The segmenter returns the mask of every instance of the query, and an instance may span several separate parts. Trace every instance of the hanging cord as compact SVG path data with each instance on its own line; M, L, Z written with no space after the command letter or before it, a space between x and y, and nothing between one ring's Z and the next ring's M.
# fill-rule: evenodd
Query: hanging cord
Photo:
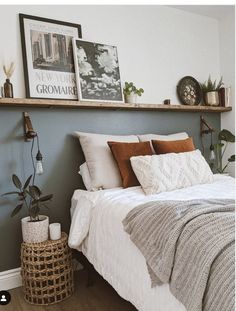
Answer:
M40 150L39 147L39 138L37 134L36 139L37 137L37 144L38 152Z
M211 149L212 147L214 151L213 140L213 132L211 132Z
M205 155L205 149L203 139L203 135L201 135L201 145L203 156Z
M34 186L35 178L36 170L35 166L33 153L34 145L34 136L32 140L31 151L31 157L33 169L33 181L32 182Z

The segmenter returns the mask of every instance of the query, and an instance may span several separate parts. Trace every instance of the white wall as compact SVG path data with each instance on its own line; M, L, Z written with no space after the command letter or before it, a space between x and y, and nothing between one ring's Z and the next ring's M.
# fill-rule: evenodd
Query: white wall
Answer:
M0 6L0 36L1 40L0 55L0 62L13 59L16 63L16 71L12 80L14 84L15 97L24 97L24 83L18 13L23 13L78 23L82 25L83 38L90 40L117 45L121 72L123 81L134 81L138 87L143 87L145 91L141 102L160 103L166 98L171 98L172 103L176 103L176 84L184 75L191 75L201 81L206 80L209 73L218 78L220 73L218 24L216 20L206 17L163 6L53 6ZM1 69L0 74L0 83L4 83L4 76Z
M220 46L220 70L225 82L226 86L231 86L231 104L233 108L232 112L226 113L221 114L221 127L229 130L235 133L235 13L232 9L232 13L224 17L224 19L220 20L219 24ZM231 143L228 148L223 161L226 161L231 155L235 153L235 145ZM230 164L229 168L227 170L231 175L235 176L235 168L234 164Z
M82 25L83 38L94 41L117 45L118 49L120 67L123 81L134 81L138 87L143 87L145 91L140 101L150 103L160 103L166 98L170 98L173 103L177 103L176 88L177 83L184 75L192 75L201 82L205 81L210 73L213 78L218 78L223 75L225 83L232 86L232 106L234 103L234 12L220 21L211 18L169 7L160 6L0 6L0 19L1 23L0 32L1 43L0 50L0 64L14 60L16 64L16 70L13 79L15 97L25 97L21 46L18 14L22 13L78 23ZM222 127L234 131L234 112L222 114ZM0 85L4 84L4 73L0 67ZM234 151L231 145L227 156ZM233 165L229 173L233 174Z

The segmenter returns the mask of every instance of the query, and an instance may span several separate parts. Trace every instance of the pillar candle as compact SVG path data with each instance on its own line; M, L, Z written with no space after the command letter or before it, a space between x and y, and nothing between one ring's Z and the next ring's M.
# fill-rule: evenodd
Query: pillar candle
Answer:
M53 223L49 225L50 237L51 240L57 240L61 238L61 224L59 223Z

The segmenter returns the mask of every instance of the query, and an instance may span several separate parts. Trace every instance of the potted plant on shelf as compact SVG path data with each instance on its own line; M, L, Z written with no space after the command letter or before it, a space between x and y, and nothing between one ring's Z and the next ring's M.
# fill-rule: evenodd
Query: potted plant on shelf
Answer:
M23 241L29 243L36 243L46 241L48 238L48 234L49 220L48 216L40 215L40 211L42 207L46 207L48 202L52 199L53 195L51 194L47 195L43 195L40 189L35 185L30 185L32 175L28 177L24 185L17 176L13 174L12 179L13 183L17 189L17 191L8 192L2 195L17 195L19 201L17 205L11 214L11 218L12 217L19 213L24 206L28 209L28 216L21 219Z
M219 89L223 86L223 78L222 76L218 84L217 83L215 79L214 83L211 79L211 77L210 75L207 82L200 84L201 86L204 97L205 104L207 105L214 106L218 106L219 104L219 92L218 94Z
M216 149L216 170L221 174L227 174L225 171L229 164L233 162L235 162L235 155L231 155L228 159L227 162L223 168L223 157L229 143L235 143L235 135L234 135L229 131L225 129L224 129L220 131L218 135L218 141L214 146L215 151Z
M137 101L137 96L141 96L144 91L142 88L136 88L136 86L132 83L134 82L125 82L125 88L124 86L123 90L125 97L125 102L130 103L136 103Z

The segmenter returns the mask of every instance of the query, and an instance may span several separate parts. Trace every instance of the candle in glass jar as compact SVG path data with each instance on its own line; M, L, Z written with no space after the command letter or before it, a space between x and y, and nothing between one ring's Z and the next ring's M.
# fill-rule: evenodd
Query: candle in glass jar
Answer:
M51 240L57 240L61 238L61 224L59 223L53 223L49 225L50 237Z

